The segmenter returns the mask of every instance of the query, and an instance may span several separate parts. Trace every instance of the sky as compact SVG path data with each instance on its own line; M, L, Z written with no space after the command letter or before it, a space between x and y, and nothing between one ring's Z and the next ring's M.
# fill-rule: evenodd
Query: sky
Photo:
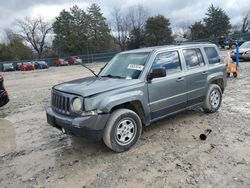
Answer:
M81 8L86 10L92 3L96 3L100 6L103 13L109 22L112 22L112 12L115 7L119 7L120 9L125 10L130 7L135 6L139 4L144 6L149 12L151 16L161 14L170 19L172 28L177 28L183 25L189 25L196 21L200 20L204 17L207 10L210 5L213 4L222 8L227 14L230 17L232 25L235 25L241 23L244 15L250 10L250 0L93 0L30 0L0 0L0 40L3 40L4 34L4 29L9 28L14 28L14 23L16 19L21 19L25 17L36 17L39 15L43 17L47 20L52 21L58 16L61 10L65 9L67 10L74 5L77 5Z

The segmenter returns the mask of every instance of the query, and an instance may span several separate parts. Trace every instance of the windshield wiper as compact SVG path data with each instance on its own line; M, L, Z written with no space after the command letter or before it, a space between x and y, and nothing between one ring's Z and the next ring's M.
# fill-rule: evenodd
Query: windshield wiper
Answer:
M81 64L81 65L90 71L95 77L99 78L99 76L91 69L83 64Z
M119 78L120 79L125 77L123 77L109 74L107 75L100 76L102 77L115 78Z

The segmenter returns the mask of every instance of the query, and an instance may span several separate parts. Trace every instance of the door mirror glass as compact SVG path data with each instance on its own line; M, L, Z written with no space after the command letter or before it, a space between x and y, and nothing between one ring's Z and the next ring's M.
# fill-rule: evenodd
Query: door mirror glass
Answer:
M151 71L148 75L148 80L152 80L154 78L158 78L167 76L166 75L166 69L161 67L159 68L155 68L151 69Z

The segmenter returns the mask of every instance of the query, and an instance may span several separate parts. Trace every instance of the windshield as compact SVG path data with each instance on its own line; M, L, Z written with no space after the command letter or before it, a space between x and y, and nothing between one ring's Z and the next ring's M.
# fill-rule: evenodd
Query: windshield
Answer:
M100 73L99 76L104 77L122 78L129 79L137 79L140 75L143 69L147 59L149 55L149 52L144 52L146 53L129 53L119 54L114 57L104 68Z
M244 43L239 47L242 48L250 48L250 42L246 42Z

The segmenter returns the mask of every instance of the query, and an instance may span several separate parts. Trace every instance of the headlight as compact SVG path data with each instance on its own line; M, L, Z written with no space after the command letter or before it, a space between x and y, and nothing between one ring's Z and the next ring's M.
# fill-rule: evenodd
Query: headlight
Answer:
M82 100L79 98L74 98L72 102L72 110L76 112L78 112L82 110Z

